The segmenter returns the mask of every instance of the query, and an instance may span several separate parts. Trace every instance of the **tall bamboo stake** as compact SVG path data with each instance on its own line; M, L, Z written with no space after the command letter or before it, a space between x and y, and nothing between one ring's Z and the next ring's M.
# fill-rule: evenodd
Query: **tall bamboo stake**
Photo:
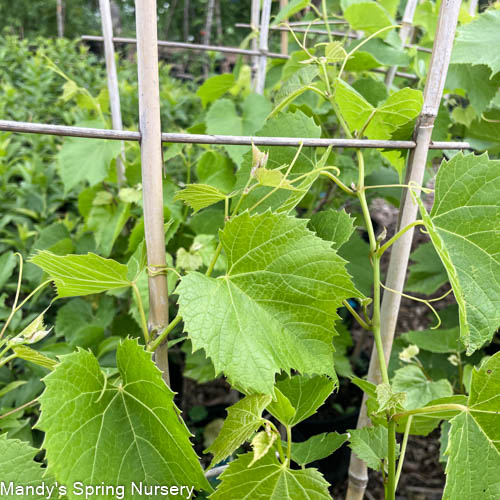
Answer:
M403 46L405 46L410 36L412 29L413 20L418 0L408 0L406 5L401 24L401 27L399 31L399 35L402 42ZM397 70L397 66L392 66L389 70L386 76L385 82L389 90L392 85Z
M106 67L108 88L110 103L112 123L113 129L118 130L123 130L122 121L119 90L114 48L113 41L113 32L110 0L99 0L100 8ZM122 184L125 178L125 173L123 160L125 156L124 144L122 142L121 153L116 162L116 168L118 185Z
M255 89L257 93L262 94L264 93L265 81L266 76L267 58L266 52L268 51L268 40L271 6L271 0L263 0L260 23L259 42L259 50L261 54L259 57L257 70L256 85Z
M250 26L253 32L258 32L259 28L260 16L260 0L252 0L251 7L251 17ZM252 77L253 87L255 90L257 83L257 75L258 61L259 59L257 54L252 57ZM258 41L256 36L254 36L251 41L251 49L255 54L258 50Z
M405 183L413 182L416 187L422 184L434 123L438 112L449 64L461 2L460 0L442 0L429 71L424 92L424 105L413 136L417 147L411 152L408 163ZM396 241L392 248L385 286L401 293L404 285L413 236L413 228ZM390 356L401 299L401 294L385 291L383 297L381 311L381 329L384 355L387 363ZM367 465L352 454L349 472L349 484L346 500L362 500L368 482ZM409 191L405 188L400 205L400 214L397 231L415 221L418 210ZM368 380L376 384L380 383L381 379L376 350L374 345L369 367ZM364 397L357 426L361 428L370 424L366 409L366 399ZM419 189L414 189L416 195L419 196Z
M281 31L281 37L280 52L283 54L288 54L288 33L287 31L283 31L282 33ZM288 4L288 0L280 0L280 10L287 6Z
M139 94L139 119L141 135L141 161L145 233L149 273L149 314L148 325L151 332L161 332L168 324L168 300L163 206L162 159L158 61L157 38L157 17L156 0L135 0L136 14L137 50ZM167 345L163 344L155 353L155 362L162 372L165 382L169 384L168 358Z
M61 38L64 36L64 9L63 0L57 0L56 10L57 24L58 37Z

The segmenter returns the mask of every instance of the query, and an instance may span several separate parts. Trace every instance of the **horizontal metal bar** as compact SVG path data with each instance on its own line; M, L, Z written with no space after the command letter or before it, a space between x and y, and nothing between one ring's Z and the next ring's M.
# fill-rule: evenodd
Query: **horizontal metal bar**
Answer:
M158 45L161 46L191 50L214 51L239 54L253 56L258 56L263 54L271 58L283 59L285 60L290 58L289 55L270 52L263 52L232 47L196 44L181 42L158 41ZM136 39L132 38L114 37L113 42L117 43L136 44ZM103 37L99 36L83 35L81 38L82 41L88 41L103 42ZM407 79L414 80L418 80L417 76L412 74L398 71L396 72L396 76ZM369 70L371 71L386 74L387 70L376 68Z
M260 51L246 49L242 49L238 47L233 47L197 44L182 42L163 41L159 40L157 45L172 48L177 48L189 50L215 51L225 53L230 53L254 56L263 55ZM113 43L135 44L138 42L135 38L113 37ZM80 40L87 41L103 42L103 36L82 35ZM283 59L289 59L288 55L270 52L264 53L269 57Z
M298 26L319 25L324 25L326 24L324 20L319 20L315 21L303 21L289 22L288 25L291 26ZM344 25L349 24L348 21L342 20L328 20L328 24L331 25Z
M367 139L317 139L303 138L242 136L193 134L175 133L162 133L162 141L166 143L180 143L226 145L286 146L297 147L301 145L308 147L329 147L327 146L350 148L408 149L414 149L416 145L414 141L371 140ZM80 127L0 120L0 130L22 133L30 133L63 136L132 141L140 141L141 137L140 133L136 131L121 131L109 129L84 128ZM430 148L434 149L447 150L456 149L471 149L469 143L465 142L432 142Z
M328 31L324 30L298 28L293 30L294 32L301 33L317 34L324 35L328 35ZM330 29L330 33L335 36L348 37L346 38L357 39L358 37L356 34L347 32L331 30ZM426 47L422 47L412 44L406 44L405 47L415 49L421 52L432 53L432 49ZM275 26L268 28L271 30L285 32L291 31L288 27L284 26ZM241 28L246 28L251 29L251 25L243 23L237 23L234 27Z

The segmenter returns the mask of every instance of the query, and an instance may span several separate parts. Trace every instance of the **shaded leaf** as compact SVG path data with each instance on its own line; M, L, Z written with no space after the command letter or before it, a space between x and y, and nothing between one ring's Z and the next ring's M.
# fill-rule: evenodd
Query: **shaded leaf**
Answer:
M339 434L336 432L331 432L329 433L324 433L313 436L304 442L292 443L292 460L301 465L306 465L312 462L328 457L341 446L348 438L348 434Z
M332 246L334 249L338 249L351 238L354 228L354 219L343 210L341 211L330 209L324 211L318 212L312 215L309 224L309 228L316 232L317 235L324 240L332 242Z

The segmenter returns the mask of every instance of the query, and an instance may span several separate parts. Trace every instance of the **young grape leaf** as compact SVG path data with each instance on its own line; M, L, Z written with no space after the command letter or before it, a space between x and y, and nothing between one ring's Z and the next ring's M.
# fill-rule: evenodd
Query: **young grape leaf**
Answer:
M457 29L457 38L454 45L451 62L455 63L470 64L474 65L485 64L491 68L492 72L492 76L500 71L500 52L496 49L500 44L500 11L491 9L484 12L471 22L462 26Z
M280 464L274 455L270 452L251 467L248 467L253 457L253 453L247 453L231 463L220 477L221 483L216 492L210 497L214 500L288 500L292 499L309 500L332 500L328 490L328 484L323 477L316 469L292 470Z
M431 401L435 399L447 397L453 395L453 390L449 381L445 379L435 381L429 380L418 366L414 365L408 365L395 371L395 375L392 381L392 386L395 391L406 393L406 398L402 405L408 410L418 408L424 406Z
M17 345L12 348L17 357L33 363L40 366L53 370L56 366L57 362L52 359L29 347L24 345Z
M284 425L294 426L314 414L323 403L333 390L335 385L334 381L324 376L315 376L296 375L277 382L276 387L279 391L290 403L294 411L286 420L282 420L285 416L283 412L275 414L275 402L272 402L267 408L268 411L281 421Z
M203 348L212 360L217 372L222 372L245 391L251 393L273 393L275 373L295 369L303 373L334 375L332 337L335 333L334 323L338 316L336 311L344 299L363 296L353 286L345 269L345 263L329 245L305 228L308 221L269 212L252 216L245 212L227 223L219 238L228 259L227 274L216 279L194 272L183 277L178 288L180 313L195 350Z
M131 286L131 282L127 278L127 266L110 259L106 259L91 253L84 255L73 255L59 256L47 251L43 251L30 258L31 262L43 269L55 283L57 290L58 297L82 296Z
M292 0L291 2L287 2L283 8L281 8L272 23L273 26L278 24L282 21L288 18L307 7L311 0Z
M341 211L330 209L324 211L318 212L312 215L308 227L314 231L318 236L324 240L332 242L332 246L334 249L338 249L349 240L354 230L354 219L343 210Z
M339 448L348 438L348 434L339 434L336 432L332 432L328 433L324 433L313 436L304 442L292 443L292 460L298 464L303 466L315 461L320 460L329 456Z
M364 2L354 3L348 6L344 11L344 16L354 30L364 31L368 35L372 34L381 29L394 23L393 22L387 11L378 3L370 1L371 2ZM380 36L386 36L387 32L383 32Z
M350 443L347 445L351 448L358 458L365 462L367 466L375 470L380 470L382 464L382 460L388 456L388 433L387 428L380 425L370 427L366 427L348 431Z
M21 494L16 494L15 487L20 486L24 487L28 486L36 488L44 483L47 486L51 486L52 481L44 475L45 469L41 468L42 463L33 461L36 454L40 451L32 447L28 443L15 439L7 439L7 433L0 436L0 476L2 483L2 487L5 487L6 494L2 494L2 498L9 500L13 500L25 496ZM39 500L47 498L47 493L41 494L29 495L30 499ZM10 490L10 484L13 484L13 491Z
M275 388L275 395L276 399L269 404L267 409L278 421L284 425L287 425L294 418L296 411L292 405L289 399L277 388Z
M253 451L254 456L248 467L250 467L256 462L265 456L272 448L278 436L276 432L266 429L266 431L262 431L258 432L252 440L251 444Z
M459 307L460 335L469 355L490 340L500 324L500 255L498 251L500 245L500 162L491 160L484 154L480 156L457 154L448 162L443 162L436 179L435 198L430 217L420 200L418 200L421 214L432 241L446 269Z
M492 471L500 470L500 353L496 353L484 363L479 370L474 370L472 374L471 390L469 395L467 407L450 421L451 426L446 454L448 458L446 469L447 479L443 499L452 500L459 498L466 500L495 500L500 497L500 482L497 474Z
M235 76L231 73L225 74L217 75L207 79L197 90L196 94L201 100L203 108L204 108L211 102L215 101L232 88L235 84Z
M254 432L259 429L263 422L262 413L266 407L271 401L271 396L267 395L251 395L245 397L227 409L228 414L221 430L214 442L204 452L214 454L211 464L212 467L229 456L240 446L251 437Z
M128 485L133 481L149 485L162 485L187 484L199 489L210 489L189 439L189 431L179 418L178 411L173 402L174 393L165 385L160 372L151 359L151 354L146 352L135 340L127 339L118 347L116 358L120 378L116 384L108 384L95 357L87 351L80 351L64 356L56 369L45 378L46 389L40 398L42 412L38 427L45 432L44 447L47 453L48 467L47 471L63 484L72 484L77 480L89 484ZM78 497L69 490L67 497L71 500ZM127 498L138 499L140 495L130 494Z
M199 183L211 185L225 193L229 193L233 189L235 182L234 167L230 159L226 156L214 151L206 151L197 162L196 171Z
M184 189L176 193L174 200L182 200L193 209L194 213L202 209L226 199L226 195L217 188L206 184L188 184Z

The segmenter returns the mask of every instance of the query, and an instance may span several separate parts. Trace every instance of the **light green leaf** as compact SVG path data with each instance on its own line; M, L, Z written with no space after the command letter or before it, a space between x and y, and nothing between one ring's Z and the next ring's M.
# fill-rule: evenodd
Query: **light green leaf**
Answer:
M267 407L267 409L278 421L284 425L288 425L288 423L292 421L295 415L296 411L287 397L277 388L275 388L275 393L276 399L270 403Z
M331 338L335 334L334 323L338 316L336 311L344 299L361 295L352 285L344 267L345 263L328 244L306 229L307 221L268 212L252 216L245 212L227 223L219 238L228 259L227 274L216 279L193 272L184 277L178 287L180 313L195 350L203 348L212 360L217 372L224 372L231 382L252 393L273 393L275 373L295 369L303 373L323 373L334 377Z
M306 8L309 4L311 0L291 0L288 4L288 1L283 8L279 11L272 23L273 26L278 24L284 20L289 18L298 12Z
M470 354L490 340L500 324L500 283L499 278L500 272L500 162L491 160L484 154L480 156L457 154L448 162L443 162L436 178L435 198L430 217L422 204L418 199L421 214L432 241L446 269L459 307L460 337Z
M253 458L248 467L250 467L256 462L265 456L272 448L277 438L277 433L271 430L268 423L266 430L258 432L252 440L251 444L253 451Z
M368 102L374 106L376 106L380 103L388 98L388 93L385 85L383 81L369 77L358 78L353 84L352 87L364 97Z
M451 61L453 63L470 64L474 65L485 64L491 68L493 76L500 71L500 54L497 48L500 44L500 10L490 9L481 14L471 22L458 28Z
M107 176L111 163L120 153L121 149L121 145L120 141L100 139L74 138L66 138L61 149L58 154L57 159L57 167L64 185L64 189L66 193L82 181L86 181L92 186L104 180Z
M395 387L391 387L391 385L386 383L381 383L376 386L376 391L378 407L377 413L385 412L389 412L392 414L403 409L403 405L407 395L403 392L396 392L398 389Z
M334 63L339 62L344 60L347 54L341 42L337 41L328 43L325 47L325 57L329 63Z
M447 480L443 496L443 500L454 500L458 498L465 500L495 500L500 497L500 483L497 476L493 471L500 470L500 354L497 353L486 361L479 370L473 370L471 388L467 408L452 419L447 450L448 460L446 468Z
M266 407L271 401L271 396L265 395L253 395L245 397L235 404L228 408L228 414L221 430L214 442L204 452L214 454L211 464L212 467L229 456L240 446L251 437L254 432L259 429L263 422L262 413Z
M348 446L352 449L356 456L367 464L367 466L375 470L380 470L382 464L382 460L388 456L388 433L387 428L379 425L371 427L365 427L360 429L350 430L348 432L350 436Z
M207 151L199 158L196 168L197 176L200 183L211 185L225 193L229 193L233 189L235 182L234 168L232 163L228 157L214 151Z
M235 76L231 73L225 74L217 75L207 79L198 89L196 93L201 100L203 107L216 100L230 90L235 85Z
M387 43L379 38L374 38L363 44L363 46L350 57L346 65L346 70L351 71L358 71L367 70L382 66L392 66L392 65L405 67L410 64L410 58L406 52L401 47L397 48ZM351 43L347 49L350 52L362 42L362 40L356 40Z
M264 167L259 167L255 172L255 176L259 184L263 186L276 187L283 189L294 191L298 191L298 189L293 186L288 179L286 179L281 171L275 169L271 170Z
M45 469L41 467L42 463L33 461L36 454L40 451L32 447L28 443L15 439L7 439L7 433L0 436L0 478L8 493L1 497L7 500L16 500L24 496L23 494L16 494L15 490L16 486L20 486L24 487L29 486L35 488L41 486L43 482L47 486L52 486L52 481L44 476ZM41 500L47 498L47 493L30 495L29 498L35 500ZM13 486L12 494L9 489L11 483Z
M182 190L176 193L174 200L182 200L196 212L202 209L226 199L226 195L215 187L204 184L189 184Z
M409 266L409 274L405 286L406 291L430 295L434 294L441 286L448 282L448 277L445 269L432 243L428 242L420 245L411 255L410 258L414 263Z
M394 23L393 22L387 11L379 4L373 1L350 4L344 12L344 16L354 30L359 30L363 31L368 35L372 34L381 29ZM380 36L386 36L387 32L383 32Z
M453 395L453 390L449 381L444 379L436 381L429 380L418 366L414 365L408 365L395 371L395 374L392 383L393 390L406 393L406 399L403 404L405 408L409 410L422 407L434 399L448 397Z
M44 270L54 282L56 286L58 297L82 296L130 286L131 282L127 280L127 266L110 259L106 259L94 254L58 256L47 251L42 251L29 260Z
M57 368L45 379L46 389L40 399L42 412L38 427L45 432L44 447L47 451L48 471L62 484L73 484L76 480L88 484L125 485L128 492L132 481L146 485L190 485L198 489L210 489L189 439L189 432L178 416L178 411L173 402L174 393L165 385L160 372L152 362L150 353L146 353L136 340L124 340L117 350L117 366L121 379L114 385L108 384L95 357L87 351L80 351L65 356ZM70 489L67 496L70 500L78 498ZM139 495L130 493L126 496L131 499L139 499Z
M12 349L18 358L28 361L40 366L53 370L57 364L57 362L50 358L24 345L16 345Z
M290 78L283 83L280 89L276 94L275 99L276 104L272 114L273 117L277 112L282 110L289 104L308 89L317 76L318 74L318 68L314 65L308 65L302 67L291 75Z
M462 352L466 349L460 341L459 326L447 329L414 331L407 332L401 336L408 342L416 345L421 349L436 353L451 353Z
M348 434L339 434L336 432L331 432L329 433L324 433L313 436L304 442L292 443L292 460L301 465L306 465L312 462L328 457L339 448L348 438Z
M267 410L277 418L285 425L294 426L314 414L332 392L335 385L334 381L324 376L317 376L296 375L277 382L276 387L285 398L287 399L294 410L293 416L287 408L286 412L282 411L284 406L282 403L277 408L275 401L268 406ZM275 413L275 408L279 409L280 413Z
M375 108L360 94L347 83L340 79L336 80L335 100L343 116L351 130L361 130L364 125L367 121Z
M316 232L317 235L324 240L332 242L332 246L334 249L338 249L349 240L354 230L354 219L343 210L341 211L330 209L313 214L309 223L309 228Z
M288 500L292 499L309 500L332 500L328 490L328 484L316 469L292 470L279 463L272 453L269 453L256 464L250 468L249 465L253 457L253 453L247 453L231 463L220 477L221 483L211 498L215 500Z

